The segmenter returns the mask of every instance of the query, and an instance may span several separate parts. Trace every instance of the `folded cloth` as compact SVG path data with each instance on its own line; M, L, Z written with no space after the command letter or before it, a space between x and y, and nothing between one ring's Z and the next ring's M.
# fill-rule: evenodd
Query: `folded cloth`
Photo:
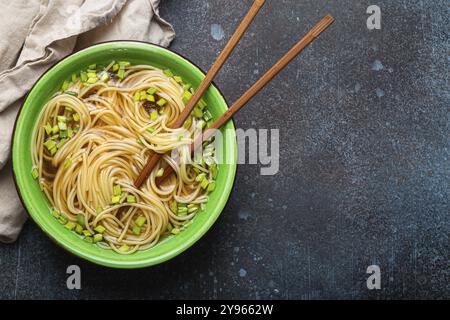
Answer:
M2 2L0 13L0 207L0 242L14 242L15 241L27 217L21 205L14 186L10 165L6 165L10 156L11 136L15 118L24 96L42 74L55 63L75 50L103 41L116 40L138 40L150 42L168 47L175 35L172 26L162 19L159 14L159 0L15 0Z

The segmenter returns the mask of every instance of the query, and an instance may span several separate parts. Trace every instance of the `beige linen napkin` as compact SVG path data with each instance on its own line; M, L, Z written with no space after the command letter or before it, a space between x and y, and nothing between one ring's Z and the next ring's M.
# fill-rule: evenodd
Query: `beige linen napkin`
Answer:
M15 118L24 96L40 76L44 72L55 63L75 50L103 41L114 40L137 40L146 41L165 46L170 44L175 35L172 27L159 16L159 0L20 0L8 1L0 0L0 242L15 242L25 220L26 216L16 193L11 172L11 166L7 163L10 155L11 137Z

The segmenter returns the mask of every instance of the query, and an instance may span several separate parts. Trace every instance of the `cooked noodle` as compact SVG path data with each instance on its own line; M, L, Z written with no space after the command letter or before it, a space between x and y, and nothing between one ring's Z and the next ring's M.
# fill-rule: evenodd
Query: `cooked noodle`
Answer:
M180 159L189 157L189 145L193 142L195 128L203 128L207 121L202 117L191 116L184 128L174 129L170 128L185 106L184 96L190 96L188 87L177 77L150 66L113 62L106 68L99 70L95 66L80 76L76 75L44 107L34 133L32 148L34 171L39 182L54 209L53 214L66 228L77 232L87 241L96 243L104 248L111 248L119 253L127 254L154 246L166 234L176 234L185 228L208 200L207 192L214 190L214 181L217 166L209 161L193 165L177 161L166 154L147 180L141 189L135 189L133 183L152 152L164 153L177 148ZM168 164L174 169L175 174L158 187L155 181Z

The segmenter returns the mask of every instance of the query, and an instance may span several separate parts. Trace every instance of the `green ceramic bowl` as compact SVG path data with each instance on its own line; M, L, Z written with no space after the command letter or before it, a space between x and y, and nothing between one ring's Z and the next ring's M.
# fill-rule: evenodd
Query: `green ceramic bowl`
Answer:
M224 155L227 163L219 165L219 172L215 191L210 194L210 198L204 211L198 214L191 225L184 231L177 235L166 238L154 247L128 255L121 255L109 250L102 249L93 244L88 243L82 240L74 233L67 230L51 215L49 203L37 183L31 176L32 162L30 147L32 143L32 133L36 125L38 117L44 105L59 88L64 81L70 78L71 74L79 71L94 63L104 64L113 60L125 60L135 64L147 64L163 69L169 68L176 74L181 76L188 82L198 87L205 74L188 60L173 52L164 48L145 43L128 41L116 41L93 46L75 53L61 61L44 74L37 82L29 93L17 118L13 139L12 155L14 175L18 192L26 209L31 217L45 233L59 245L76 255L95 263L116 268L137 268L154 265L171 259L191 246L204 235L218 217L225 205L232 189L236 170L237 147L234 126L231 121L225 126L223 144ZM225 99L213 84L204 96L214 118L218 117L228 109Z

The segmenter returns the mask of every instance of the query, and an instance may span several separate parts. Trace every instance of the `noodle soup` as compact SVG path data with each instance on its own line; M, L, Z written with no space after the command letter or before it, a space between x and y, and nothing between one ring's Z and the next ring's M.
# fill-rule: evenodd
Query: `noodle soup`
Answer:
M63 83L60 91L56 93L44 107L34 132L32 145L33 165L32 174L53 207L52 214L68 231L79 235L79 239L122 254L128 254L154 246L165 236L178 234L186 229L208 200L208 193L214 191L218 168L214 155L215 149L212 140L204 142L202 157L193 163L178 160L190 158L190 145L196 136L209 126L212 119L205 101L201 99L182 128L172 129L171 126L192 96L193 88L169 70L163 70L147 65L133 65L125 61L113 61L106 66L91 65ZM140 190L132 184L153 152L165 154ZM159 185L157 180L169 165L175 173ZM177 150L178 158L169 155L172 150Z

